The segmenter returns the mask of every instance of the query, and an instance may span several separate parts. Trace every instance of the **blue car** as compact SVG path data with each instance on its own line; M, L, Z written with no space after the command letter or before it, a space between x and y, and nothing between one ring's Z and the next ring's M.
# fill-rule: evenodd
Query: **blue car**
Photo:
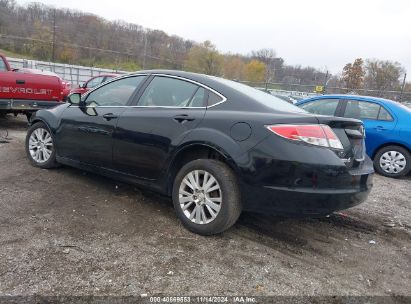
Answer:
M367 154L373 159L375 170L382 175L390 177L398 177L403 176L409 173L411 169L411 109L395 101L374 97L351 95L321 95L299 101L296 105L311 113L323 115L329 115L359 119L363 121L366 133L366 144Z

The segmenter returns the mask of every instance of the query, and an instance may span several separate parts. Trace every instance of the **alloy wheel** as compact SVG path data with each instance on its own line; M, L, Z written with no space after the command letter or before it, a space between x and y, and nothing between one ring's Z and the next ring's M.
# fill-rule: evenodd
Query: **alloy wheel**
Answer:
M398 151L388 151L384 153L381 156L379 161L381 169L387 173L392 174L397 174L404 170L406 166L406 159L404 155Z
M53 151L53 143L51 135L47 129L41 128L36 128L32 133L29 139L29 151L32 158L35 162L39 163L43 163L49 160Z
M204 170L195 170L188 173L183 179L179 188L179 200L180 206L185 216L192 222L198 224L207 224L214 221L221 209L222 197L222 190L216 178L210 173Z

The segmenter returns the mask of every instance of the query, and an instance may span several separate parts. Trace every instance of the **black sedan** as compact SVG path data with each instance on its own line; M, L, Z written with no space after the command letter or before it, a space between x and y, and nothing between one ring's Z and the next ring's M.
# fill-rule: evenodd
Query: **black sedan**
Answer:
M50 168L63 164L87 170L153 189L172 198L177 215L188 230L205 235L220 233L234 224L243 210L294 216L323 216L358 204L366 198L372 186L373 167L364 150L364 129L360 120L314 115L275 97L242 84L220 78L178 71L152 70L123 76L103 84L84 95L74 94L70 96L70 102L48 110L41 110L32 118L26 141L27 156L33 165L42 168Z

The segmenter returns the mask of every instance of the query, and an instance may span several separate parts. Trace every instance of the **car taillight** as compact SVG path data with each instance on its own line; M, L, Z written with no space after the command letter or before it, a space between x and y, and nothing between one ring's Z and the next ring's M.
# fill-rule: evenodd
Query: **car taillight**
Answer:
M284 138L295 141L301 141L309 144L331 148L338 149L344 149L340 141L331 128L327 125L286 125L280 124L278 125L272 125L266 126L269 130L278 135Z

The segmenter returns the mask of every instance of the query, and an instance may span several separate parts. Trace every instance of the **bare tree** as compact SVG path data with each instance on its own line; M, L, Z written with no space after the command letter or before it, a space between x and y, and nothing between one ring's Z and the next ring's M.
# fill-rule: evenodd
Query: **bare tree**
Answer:
M404 71L402 67L399 62L386 61L374 59L368 59L366 62L366 67L365 86L369 89L376 90L376 96L384 96L384 91L393 90L398 90L400 87L400 78Z
M264 63L266 67L265 78L265 82L270 82L275 81L276 75L276 70L278 70L282 65L284 61L282 58L278 58L274 49L265 48L260 50L252 51L251 53L251 57L252 59L256 59L259 61Z

